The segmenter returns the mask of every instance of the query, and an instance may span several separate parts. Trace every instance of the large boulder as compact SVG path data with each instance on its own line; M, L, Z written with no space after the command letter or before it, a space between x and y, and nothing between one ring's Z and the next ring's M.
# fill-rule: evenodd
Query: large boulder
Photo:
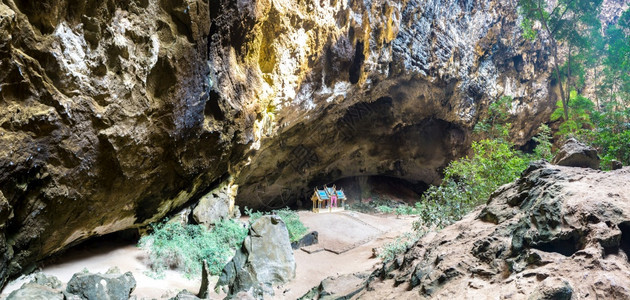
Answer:
M365 288L370 274L368 273L356 273L352 274L348 274L339 276L325 278L320 284L312 289L300 298L300 300L316 300L350 299L355 295Z
M130 271L122 274L112 270L105 274L97 273L96 274L83 272L74 274L67 286L66 291L71 294L77 295L83 299L92 300L122 300L129 299L132 292L136 286L136 282L134 277Z
M184 291L181 291L175 296L169 299L170 300L197 300L206 299L206 297L204 297L200 298L195 295L192 293L186 290L182 290Z
M425 236L406 252L373 274L374 278L360 296L369 299L393 298L410 299L422 298L441 299L487 299L490 294L493 298L508 299L630 299L630 265L627 260L630 255L630 168L606 172L591 169L557 166L544 163L537 163L530 166L519 179L498 189L491 197L487 205L469 214L462 220L438 232ZM402 283L409 287L404 289L391 288Z
M227 285L229 289L229 295L235 295L242 291L249 291L258 298L262 298L264 293L274 295L272 284L279 284L287 282L295 277L296 264L290 242L288 231L285 224L278 216L268 215L256 220L251 226L249 234L244 240L242 248L238 250L233 258L225 267L217 283L217 287Z
M313 245L318 244L319 240L318 237L319 235L317 231L313 231L305 235L299 240L291 243L292 248L295 249L299 249L299 248Z
M218 187L205 195L200 199L197 205L193 210L192 215L195 222L209 227L222 220L232 217L235 211L234 201L234 197L238 188L239 187L233 185L228 180Z
M550 163L562 166L577 167L589 168L596 169L600 169L600 159L595 148L586 145L573 138L569 138L564 144Z
M40 272L33 274L33 279L29 282L32 283L38 284L40 285L49 287L53 289L60 289L63 285L63 283L55 276L50 275L50 276Z
M48 286L42 285L35 283L25 283L21 288L10 293L6 300L64 300L64 294L60 291L52 288Z

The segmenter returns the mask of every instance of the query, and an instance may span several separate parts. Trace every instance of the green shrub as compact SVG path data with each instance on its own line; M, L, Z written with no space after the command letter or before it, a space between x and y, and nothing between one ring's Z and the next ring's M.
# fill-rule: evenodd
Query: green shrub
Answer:
M235 249L241 245L247 233L247 229L237 222L232 220L224 220L215 225L211 231L200 225L182 225L177 222L164 222L152 225L153 232L141 238L138 246L149 252L149 259L151 263L152 277L162 278L165 270L171 268L177 268L184 272L187 278L197 278L201 273L202 261L206 259L211 275L219 275L225 265L233 254Z
M389 214L393 212L395 210L391 207L386 205L379 205L377 208L378 211L385 214Z
M308 228L300 221L298 213L288 208L278 210L274 210L270 213L265 214L274 214L278 216L282 219L286 226L289 233L289 237L291 242L299 241L307 232ZM266 213L258 212L253 212L250 208L245 207L245 214L250 217L249 221L251 225L252 224Z
M291 242L299 241L307 232L308 228L300 221L299 216L296 212L286 208L279 210L272 211L281 218L286 224Z
M395 213L397 216L404 215L409 215L416 214L415 208L405 204L403 205L396 206Z
M395 211L393 210L401 204L378 193L371 193L367 198L371 198L371 200L366 202L358 201L353 203L348 206L348 209L364 213L387 213L380 210L382 208L388 211L388 209L383 207L388 207L392 209L391 213Z
M552 139L551 129L547 125L543 124L539 127L539 133L532 139L538 144L534 150L534 159L544 159L550 162L553 158L552 147L551 139Z
M422 236L415 233L408 232L398 237L393 241L382 246L379 250L378 257L384 261L388 261L395 258L398 255L405 252L409 246L415 243Z
M418 229L435 226L441 228L457 221L476 207L486 202L492 192L502 185L513 181L518 177L531 161L551 157L550 131L547 126L542 126L539 135L535 138L538 143L533 155L526 155L515 149L513 145L502 138L485 139L472 143L473 156L454 161L445 169L445 177L441 186L431 186L422 196L420 201L416 203L415 213L419 214L419 219L414 227Z

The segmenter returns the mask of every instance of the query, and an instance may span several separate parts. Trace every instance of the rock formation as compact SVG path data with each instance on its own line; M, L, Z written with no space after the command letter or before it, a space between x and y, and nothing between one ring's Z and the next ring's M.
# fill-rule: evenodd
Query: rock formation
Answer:
M258 298L263 299L263 293L273 295L273 285L287 282L295 277L296 265L286 225L277 215L267 215L260 218L251 225L249 234L245 239L241 248L236 253L230 262L226 264L216 286L228 286L230 297L240 292L247 292Z
M215 65L228 63L230 68L217 74L215 90L225 98L235 89L242 92L234 95L242 102L258 97L265 108L254 125L253 149L235 177L240 190L235 201L242 206L270 208L285 206L311 192L312 187L346 177L380 175L395 177L412 182L439 183L441 168L468 150L471 130L491 102L502 96L511 96L514 100L511 109L515 143L524 143L552 109L553 89L547 74L547 53L543 45L531 43L520 37L518 18L515 12L516 1L463 2L459 1L351 1L309 2L289 4L274 1L233 9L242 16L218 23L219 36L224 37L223 47L212 47L211 58ZM225 42L229 33L242 31L244 25L248 33L239 44ZM257 87L248 91L247 85ZM244 63L237 58L245 56Z
M66 289L62 290L64 285L56 276L48 276L42 273L36 273L31 281L22 285L20 288L14 291L8 296L8 300L42 299L77 300L87 299L88 300L125 300L130 298L130 295L137 285L134 277L131 272L120 274L119 268L111 268L106 274L83 272L75 273L67 285Z
M600 168L600 159L597 153L597 150L592 147L585 145L570 137L557 153L551 162L553 164L564 166L598 169Z
M330 277L329 277L321 281L320 285L312 289L300 298L300 300L322 300L345 299L350 299L355 295L362 291L365 287L369 274L359 273Z
M52 288L45 286L33 283L28 283L23 285L20 289L16 290L10 294L7 298L7 300L13 300L36 299L65 300L63 293Z
M86 300L97 299L109 300L118 299L125 300L130 298L130 295L136 287L136 282L134 277L130 271L120 275L120 271L116 269L111 269L105 274L95 273L75 273L68 283L66 290L69 294L77 295L81 299L88 299Z
M235 211L234 196L238 187L230 184L226 181L212 191L200 198L196 206L192 211L192 216L196 223L209 227L222 220L237 217L238 209L237 207Z
M406 252L374 274L375 278L359 296L363 299L416 299L420 298L451 299L476 299L499 298L522 299L630 299L630 280L627 275L630 271L630 168L607 172L584 168L575 168L534 163L525 171L522 178L497 190L491 197L487 205L439 232L424 237Z
M524 143L555 104L554 82L549 80L546 45L521 38L515 1L430 1L408 0L354 1L217 0L51 1L4 0L0 2L0 207L0 288L8 276L31 270L34 262L88 238L147 224L203 195L231 177L239 188L236 204L255 208L278 207L294 203L315 185L350 176L385 175L410 181L439 182L439 169L468 150L471 129L489 104L502 96L513 96L511 111L515 142Z

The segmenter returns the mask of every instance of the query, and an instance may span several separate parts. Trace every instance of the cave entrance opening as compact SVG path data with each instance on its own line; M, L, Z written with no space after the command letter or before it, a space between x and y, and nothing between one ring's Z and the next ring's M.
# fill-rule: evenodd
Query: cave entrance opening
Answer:
M350 207L363 204L373 206L392 204L402 204L413 205L421 199L421 195L429 188L429 184L422 181L413 181L391 176L381 175L369 175L367 176L354 176L346 177L324 184L327 186L333 186L342 187L347 198L346 204ZM323 186L323 183L318 186Z

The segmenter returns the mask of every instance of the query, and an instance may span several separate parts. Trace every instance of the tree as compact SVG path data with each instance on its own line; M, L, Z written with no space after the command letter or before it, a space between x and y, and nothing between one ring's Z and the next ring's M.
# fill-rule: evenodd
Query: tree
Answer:
M592 51L597 48L593 46L600 36L601 25L598 16L602 0L558 0L553 7L548 7L547 1L539 0L520 0L519 5L523 20L521 26L524 30L525 36L529 38L541 38L545 36L550 40L551 52L554 59L554 74L560 89L563 117L565 121L569 120L570 109L569 105L570 97L570 92L584 82L584 65L593 57ZM536 21L540 23L542 29L533 34ZM565 46L567 50L565 55L559 51L560 46ZM578 81L572 81L573 77L577 77Z
M630 115L630 10L626 10L617 23L609 26L606 30L604 52L602 78L598 93L598 98L602 98L603 103L601 109L604 116L601 120L605 125L611 127L614 133L624 129Z

